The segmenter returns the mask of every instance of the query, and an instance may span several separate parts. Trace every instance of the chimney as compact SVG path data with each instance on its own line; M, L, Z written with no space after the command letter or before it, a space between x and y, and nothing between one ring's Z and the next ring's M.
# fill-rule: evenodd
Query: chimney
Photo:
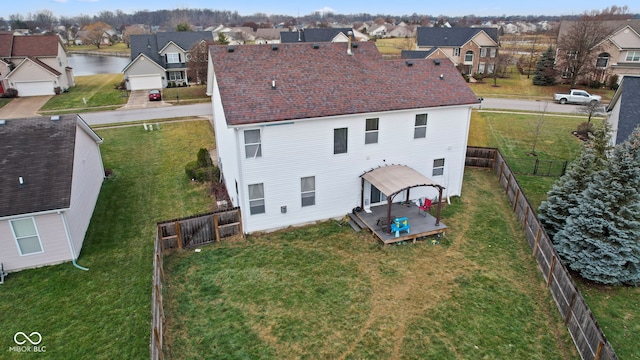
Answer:
M348 55L352 55L351 45L352 41L352 37L353 33L352 31L348 31L347 35L348 37L348 44L347 53Z

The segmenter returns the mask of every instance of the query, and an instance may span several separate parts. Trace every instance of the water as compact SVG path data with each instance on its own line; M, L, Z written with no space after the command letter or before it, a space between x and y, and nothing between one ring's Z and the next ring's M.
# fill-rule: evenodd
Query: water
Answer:
M126 65L130 62L129 57L102 56L96 55L74 54L68 54L68 58L69 66L73 68L73 72L74 76L81 76L101 74L112 74L121 73Z

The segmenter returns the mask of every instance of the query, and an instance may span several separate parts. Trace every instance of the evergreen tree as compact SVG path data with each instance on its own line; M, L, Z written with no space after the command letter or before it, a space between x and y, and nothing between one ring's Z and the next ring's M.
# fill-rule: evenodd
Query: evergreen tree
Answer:
M569 165L564 175L560 177L547 194L547 200L542 202L538 210L538 217L552 241L556 233L565 227L566 221L570 214L569 211L578 205L578 198L584 189L585 190L593 174L601 169L605 166L610 135L610 127L607 122L603 122L602 126L597 128L591 135L589 140L583 144L583 148L578 158Z
M554 68L555 59L552 47L550 46L542 55L539 60L536 64L536 68L534 74L533 81L533 85L546 86L551 86L556 84L556 72Z
M579 197L577 206L571 209L565 228L559 231L554 238L556 250L567 266L589 280L610 285L640 285L640 130L636 129L627 141L615 147L611 156L605 167L594 175L586 188Z

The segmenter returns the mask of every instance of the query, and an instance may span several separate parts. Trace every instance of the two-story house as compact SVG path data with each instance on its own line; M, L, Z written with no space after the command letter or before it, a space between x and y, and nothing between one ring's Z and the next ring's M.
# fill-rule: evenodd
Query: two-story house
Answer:
M139 90L159 88L170 86L180 86L190 84L187 75L187 64L190 59L190 50L195 44L205 41L213 42L213 33L208 31L199 31L197 32L160 32L153 34L131 35L130 39L131 49L131 61L123 70L127 90Z
M72 69L69 65L65 48L59 36L55 35L18 36L11 34L0 34L0 93L9 88L16 88L20 97L47 95L59 93L75 85Z
M449 59L463 74L472 75L477 73L484 74L490 74L494 72L499 45L498 29L494 28L419 27L417 30L416 51L423 51L424 58L435 59ZM403 52L404 57L414 57L407 52Z
M640 124L640 91L640 76L632 76L628 75L623 77L618 88L615 93L611 101L606 108L608 120L611 127L611 145L623 143Z
M425 182L442 184L445 196L461 195L465 156L471 109L480 102L453 65L447 62L428 60L383 60L374 43L306 43L241 46L210 46L208 92L212 98L213 116L219 164L232 204L242 208L243 226L246 232L269 230L343 216L357 206L373 207L387 203L386 194L362 176L370 170L395 165L431 180ZM438 195L432 187L415 187L404 199L432 198ZM398 196L393 201L400 201L404 197Z
M626 75L640 75L640 19L630 19L628 20L613 20L599 21L597 25L591 26L599 33L606 32L607 34L601 41L591 48L590 52L586 58L587 62L577 80L583 82L596 81L606 83L611 75L618 75L618 82ZM572 61L567 61L567 57L576 57L575 49L563 49L559 47L556 52L556 62L563 67L559 69L562 78L567 79L573 77L573 69L569 66ZM574 30L576 21L563 20L560 25L558 35L558 44L562 44L567 42L560 40Z

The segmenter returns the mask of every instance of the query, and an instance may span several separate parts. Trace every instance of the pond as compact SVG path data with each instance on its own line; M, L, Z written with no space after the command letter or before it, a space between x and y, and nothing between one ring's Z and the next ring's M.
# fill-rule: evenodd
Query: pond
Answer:
M76 54L68 54L68 58L69 66L73 68L73 72L74 76L81 76L101 74L111 74L122 73L123 69L130 62L129 57L104 56L98 55Z

